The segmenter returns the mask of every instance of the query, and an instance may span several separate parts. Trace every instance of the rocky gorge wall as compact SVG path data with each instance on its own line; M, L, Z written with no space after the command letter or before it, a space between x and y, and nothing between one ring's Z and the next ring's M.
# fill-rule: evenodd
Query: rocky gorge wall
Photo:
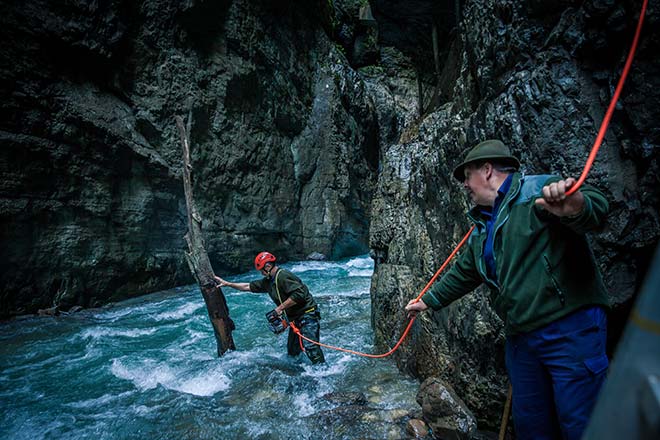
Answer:
M192 281L184 261L185 210L180 172L181 153L173 115L190 117L195 193L212 262L217 272L247 270L255 253L266 248L284 258L302 258L314 251L335 258L370 251L376 263L372 284L372 318L379 346L389 345L400 336L404 305L417 294L467 230L468 198L449 174L468 148L486 138L501 137L522 160L524 172L579 175L618 79L639 12L639 1L483 1L293 1L129 0L60 2L32 0L2 4L2 45L0 120L0 232L0 315L15 315L55 304L91 306ZM660 102L658 7L651 3L635 63L588 182L605 191L611 202L611 214L603 231L591 238L615 306L613 326L622 323L660 236L658 175ZM480 290L440 312L423 315L395 357L400 370L423 379L434 375L452 386L485 428L498 424L506 389L501 325ZM438 36L438 72L435 67L431 33L434 22Z
M186 223L181 177L181 149L173 115L190 117L195 198L203 217L208 253L217 272L248 270L256 253L267 248L284 260L318 252L332 258L367 252L370 201L378 166L378 129L364 86L324 29L332 27L332 3L189 0L51 2L33 0L25 2L4 2L2 8L2 56L1 148L0 221L2 227L0 314L5 316L35 311L56 304L65 310L72 305L93 306L113 300L192 282L183 254Z
M439 85L451 85L444 90L445 100L419 120L414 132L406 131L398 143L383 146L380 176L372 204L370 246L377 265L372 282L373 321L380 343L391 346L402 332L403 306L419 292L470 227L464 214L469 209L468 198L450 173L470 147L487 138L501 138L521 160L526 174L554 173L579 177L617 82L631 42L641 2L588 1L583 3L567 2L466 1L463 6L460 29L448 37ZM614 305L609 331L614 344L660 236L658 177L659 173L658 90L658 7L651 4L633 68L588 182L603 190L611 202L611 211L603 231L590 237ZM411 341L395 354L399 368L421 378L437 377L452 385L483 426L496 428L506 396L502 324L488 305L485 292L479 289L439 312L422 314L412 331Z

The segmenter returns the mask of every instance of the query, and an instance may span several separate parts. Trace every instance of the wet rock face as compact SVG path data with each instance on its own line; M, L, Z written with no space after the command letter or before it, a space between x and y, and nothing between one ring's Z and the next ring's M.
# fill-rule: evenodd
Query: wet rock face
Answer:
M0 280L2 287L1 315L33 311L58 303L63 309L74 304L89 305L191 282L183 257L186 222L180 173L181 151L173 115L190 116L195 198L203 217L208 250L216 270L248 270L255 252L268 249L284 260L318 252L332 258L366 252L370 200L378 163L378 129L364 85L323 30L328 25L328 3L228 1L191 0L184 2L161 0L62 3L34 0L4 5L1 30L3 45L2 85L0 141L2 246Z
M368 401L366 396L362 393L354 392L333 392L323 396L322 398L327 401L338 406L357 406L366 405Z
M466 440L471 439L477 428L476 420L463 401L459 398L451 387L438 379L431 377L424 381L421 385L417 395L417 401L422 408L424 418L433 432L434 437L444 439Z
M444 92L445 100L418 122L403 113L414 106L398 105L397 120L405 125L397 142L381 146L381 171L372 205L370 245L376 266L372 284L373 318L377 341L390 348L401 334L405 320L402 307L420 291L470 227L464 214L471 207L461 187L450 175L470 147L487 138L502 138L520 159L526 174L554 173L577 177L581 172L617 82L636 26L639 2L557 2L475 1L463 2L461 29L444 44L452 46L442 52L449 54L438 81L442 85L453 84ZM590 237L615 308L610 316L613 341L660 237L658 169L660 137L657 127L660 80L657 53L660 47L658 6L650 5L636 59L604 142L587 182L606 192L612 207L603 231ZM452 386L478 418L481 428L496 429L506 395L502 324L489 307L484 291L478 290L440 312L423 314L412 329L409 342L395 354L399 368L423 379L434 375ZM409 102L401 87L392 100L376 100L378 115L387 116L386 106Z
M5 5L1 18L2 63L0 137L0 225L0 315L78 304L87 306L192 281L182 256L186 226L180 176L181 152L173 115L190 116L195 196L203 218L209 254L217 271L249 269L254 254L267 248L282 260L316 254L334 258L370 250L377 264L372 284L373 322L378 344L392 346L403 331L403 306L418 293L470 226L464 215L470 204L450 173L469 148L485 138L502 138L522 160L524 172L579 175L615 87L630 43L639 6L638 1L410 1L369 1L374 21L360 15L365 3L357 0L307 2L172 0L52 2L33 0ZM660 234L659 148L660 142L659 8L651 2L635 62L588 182L607 192L612 210L603 231L590 237L615 305L613 324L639 287ZM434 376L451 385L485 428L497 426L506 391L501 325L480 289L440 312L423 314L395 358L402 371L424 378ZM439 38L440 72L436 74L430 33L435 21ZM425 117L419 118L417 77L423 77Z

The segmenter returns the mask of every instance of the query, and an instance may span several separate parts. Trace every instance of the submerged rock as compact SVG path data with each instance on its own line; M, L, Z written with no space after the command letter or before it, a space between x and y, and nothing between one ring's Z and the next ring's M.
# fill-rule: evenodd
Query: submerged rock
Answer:
M55 306L50 308L44 309L39 309L36 313L40 316L59 316L60 312L59 307Z
M72 306L68 311L69 314L77 313L85 309L82 308L84 307L78 306Z
M321 398L339 406L343 406L347 405L351 406L360 405L367 405L367 400L366 396L362 393L356 392L334 392L325 395Z
M326 432L329 438L389 439L396 440L407 438L406 431L407 420L411 417L410 412L405 409L381 409L360 404L342 406L329 410L320 412L309 416L317 423L327 427Z
M320 261L324 261L327 259L326 255L323 254L318 252L313 252L306 257L307 260Z
M412 436L416 439L424 439L428 436L429 432L428 426L423 420L417 419L412 419L408 421L407 428L407 433Z

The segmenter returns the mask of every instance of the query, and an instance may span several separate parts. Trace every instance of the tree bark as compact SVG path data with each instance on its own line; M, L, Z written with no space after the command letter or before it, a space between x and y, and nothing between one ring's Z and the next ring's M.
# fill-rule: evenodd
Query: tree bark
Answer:
M185 127L181 116L176 116L176 123L180 134L183 151L183 179L188 218L188 231L184 237L188 245L188 250L185 254L190 269L200 287L201 292L205 302L216 340L218 356L222 356L227 350L234 350L235 346L232 335L235 325L229 316L229 312L225 298L220 288L216 286L213 269L204 246L202 231L202 220L196 208L193 197L191 175L192 167L190 161L190 146L188 132Z

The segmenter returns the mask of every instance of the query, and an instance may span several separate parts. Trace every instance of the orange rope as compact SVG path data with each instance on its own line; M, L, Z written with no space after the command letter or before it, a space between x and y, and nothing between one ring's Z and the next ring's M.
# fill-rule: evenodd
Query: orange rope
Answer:
M610 122L613 113L632 63L637 46L641 31L644 17L647 6L648 0L644 0L640 14L634 38L625 65L611 101L601 125L596 139L581 175L575 184L565 193L567 197L578 190L585 180L592 166L599 149L601 145Z
M414 315L409 321L403 333L394 347L386 353L377 355L360 352L325 344L311 339L304 336L293 322L288 323L292 329L298 336L302 345L302 339L322 347L370 358L383 358L388 356L395 352L400 346L408 334L416 318ZM475 227L474 224L467 233L427 284L415 300L415 302L419 301L437 278L441 272L445 269L451 260L468 239Z
M577 181L566 193L567 196L578 190L586 178L592 166L599 149L601 145L610 122L612 115L631 66L640 36L644 17L646 11L648 0L644 0L640 14L634 38L623 70L616 89L600 128L596 139L581 175ZM304 336L293 322L289 323L292 329L299 337L299 341L302 348L302 339L322 347L370 358L384 358L394 353L400 346L408 334L417 316L413 316L409 321L403 333L393 348L386 353L376 355L356 351L321 343L308 338ZM419 301L462 246L463 246L474 229L474 224L420 293L415 300L415 302Z

